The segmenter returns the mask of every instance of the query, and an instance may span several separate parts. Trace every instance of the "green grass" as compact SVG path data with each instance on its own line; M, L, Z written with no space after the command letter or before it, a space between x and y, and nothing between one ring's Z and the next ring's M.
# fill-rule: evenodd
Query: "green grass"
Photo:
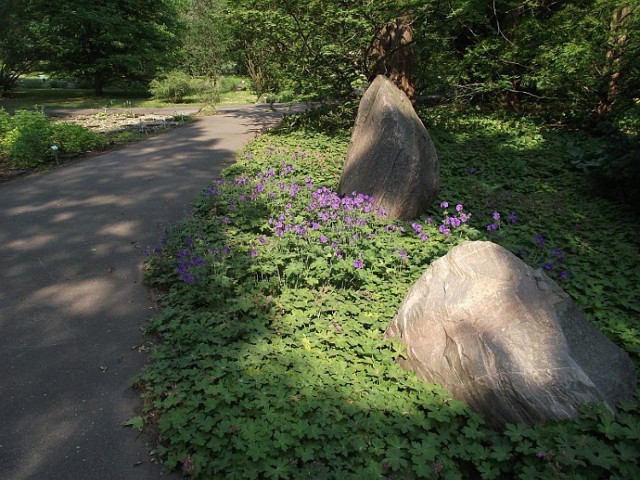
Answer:
M103 97L96 97L92 89L66 88L51 88L52 80L48 79L44 83L36 76L22 78L22 86L12 92L10 97L0 99L0 107L10 112L23 109L29 110L38 108L51 109L71 109L76 108L91 109L114 108L146 108L195 106L200 107L204 105L197 96L186 96L184 103L175 104L152 98L146 90L134 90L106 89ZM257 101L257 97L251 86L251 80L247 77L223 77L220 81L221 88L220 99L216 105L239 105L252 104ZM235 87L243 82L247 86L247 90L236 90Z
M50 109L71 109L75 108L90 109L115 108L148 108L169 107L178 108L186 106L202 106L195 97L187 97L185 103L175 104L150 98L146 92L111 91L107 90L103 97L95 97L93 91L84 89L70 89L31 88L27 89L18 89L8 98L0 99L0 107L11 112L22 109L30 110L39 108ZM249 91L233 91L221 94L219 105L235 105L256 103L256 95Z
M573 169L568 149L575 145L586 151L601 149L603 143L580 134L551 131L525 119L511 119L432 108L425 117L441 159L442 193L428 214L413 222L384 222L359 207L320 221L320 197L332 201L349 140L347 131L334 128L329 136L305 119L291 118L287 124L305 126L261 136L247 147L240 159L195 200L193 215L171 228L147 261L146 281L162 291L162 312L147 329L161 339L139 381L146 404L145 414L128 422L139 429L153 421L160 435L159 451L170 469L179 468L195 479L244 478L634 478L640 475L640 403L637 398L622 407L616 419L596 406L585 407L579 420L530 427L512 424L500 432L487 429L483 420L439 387L421 382L394 361L404 353L397 343L383 340L383 333L407 291L429 264L459 242L486 238L506 247L534 266L552 265L550 272L603 332L628 351L637 364L640 359L639 224L620 206L596 196L587 177ZM440 229L446 216L466 213L470 218L446 236ZM544 250L535 241L539 234L546 240ZM324 126L331 117L319 116Z
M173 104L149 98L145 92L135 91L105 91L104 97L96 97L92 90L82 89L72 89L30 88L28 89L18 89L8 98L0 99L0 107L10 111L39 108L50 109L82 108L91 109L112 108L125 108L176 107L185 106L185 104Z
M221 94L219 103L217 104L222 106L229 105L236 105L251 104L256 103L257 97L253 91L247 90L242 91L232 91Z

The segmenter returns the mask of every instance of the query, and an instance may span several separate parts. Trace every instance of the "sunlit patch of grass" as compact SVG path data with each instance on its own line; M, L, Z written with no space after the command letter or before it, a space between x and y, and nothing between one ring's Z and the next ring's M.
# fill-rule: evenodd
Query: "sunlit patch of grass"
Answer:
M256 103L257 99L255 92L248 90L235 90L220 94L220 100L218 104L223 106L226 105L236 105L251 104Z

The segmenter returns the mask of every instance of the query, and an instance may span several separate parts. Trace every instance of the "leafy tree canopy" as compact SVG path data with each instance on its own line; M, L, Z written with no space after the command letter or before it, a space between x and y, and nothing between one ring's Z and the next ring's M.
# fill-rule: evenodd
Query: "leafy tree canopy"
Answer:
M61 0L57 2L42 1L39 10L48 25L46 50L53 70L91 81L97 95L101 95L106 84L118 79L135 80L149 80L160 69L176 62L182 27L180 13L186 4L181 0L104 0L93 2L78 2L70 0Z
M224 16L225 0L188 0L186 9L183 14L183 20L186 27L181 50L181 64L183 69L193 76L202 76L213 78L218 77L232 55L230 51L232 35L228 24Z
M35 62L42 30L46 26L41 22L36 22L34 12L34 0L1 0L0 5L0 97L12 89L20 75L30 70Z
M422 93L436 93L472 101L499 101L510 109L521 110L529 104L564 111L568 116L601 118L634 97L640 84L640 38L632 33L640 30L640 0L496 0L492 2L478 2L474 0L427 1L309 0L239 0L227 6L228 23L232 25L238 47L259 91L288 89L320 95L351 95L355 84L372 76L372 43L383 25L401 18L410 23L414 32L412 44L416 62L416 81Z

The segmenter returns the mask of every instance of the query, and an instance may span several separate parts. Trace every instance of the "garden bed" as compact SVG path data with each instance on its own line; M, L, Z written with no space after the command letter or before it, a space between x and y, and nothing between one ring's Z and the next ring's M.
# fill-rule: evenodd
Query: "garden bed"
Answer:
M100 149L78 153L58 154L45 164L33 168L13 169L0 159L0 184L44 169L53 168L78 159L84 158L118 148L126 144L145 139L149 136L165 132L183 126L188 122L192 121L192 116L176 113L167 114L155 113L138 113L131 110L120 112L102 112L87 114L69 115L65 114L60 116L50 117L52 124L63 123L71 123L85 127L101 135L104 140Z
M400 478L405 479L462 478L638 478L640 412L639 391L633 401L620 405L617 418L598 406L585 406L579 419L536 426L509 425L500 432L487 427L484 420L437 385L423 383L396 363L404 348L382 336L408 289L433 261L467 240L490 240L516 253L529 265L543 268L573 297L592 322L638 362L640 358L640 308L637 221L611 222L612 212L627 210L595 195L587 176L572 166L569 145L590 151L601 147L599 141L574 133L551 131L532 122L432 109L425 119L439 155L443 190L429 212L409 223L378 220L365 196L340 199L335 193L348 144L348 131L328 135L311 128L297 133L263 135L250 144L239 158L194 201L194 213L168 230L156 248L148 252L146 282L162 291L162 310L146 329L160 338L139 381L145 403L144 415L130 419L127 425L159 432L158 450L168 470L179 469L192 479L235 478ZM450 229L452 216L460 219L460 225Z

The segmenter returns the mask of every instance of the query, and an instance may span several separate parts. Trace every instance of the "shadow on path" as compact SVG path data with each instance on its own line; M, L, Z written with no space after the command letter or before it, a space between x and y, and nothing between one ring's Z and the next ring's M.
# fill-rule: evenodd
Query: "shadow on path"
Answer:
M145 342L138 330L155 312L147 289L141 283L142 252L147 245L156 244L166 225L182 218L197 192L226 165L232 162L235 151L269 124L276 122L283 112L252 106L224 112L137 144L35 176L19 179L0 187L0 408L0 479L154 479L162 477L161 467L149 462L149 446L131 430L121 427L122 422L134 415L140 401L129 385L147 359L136 347Z

